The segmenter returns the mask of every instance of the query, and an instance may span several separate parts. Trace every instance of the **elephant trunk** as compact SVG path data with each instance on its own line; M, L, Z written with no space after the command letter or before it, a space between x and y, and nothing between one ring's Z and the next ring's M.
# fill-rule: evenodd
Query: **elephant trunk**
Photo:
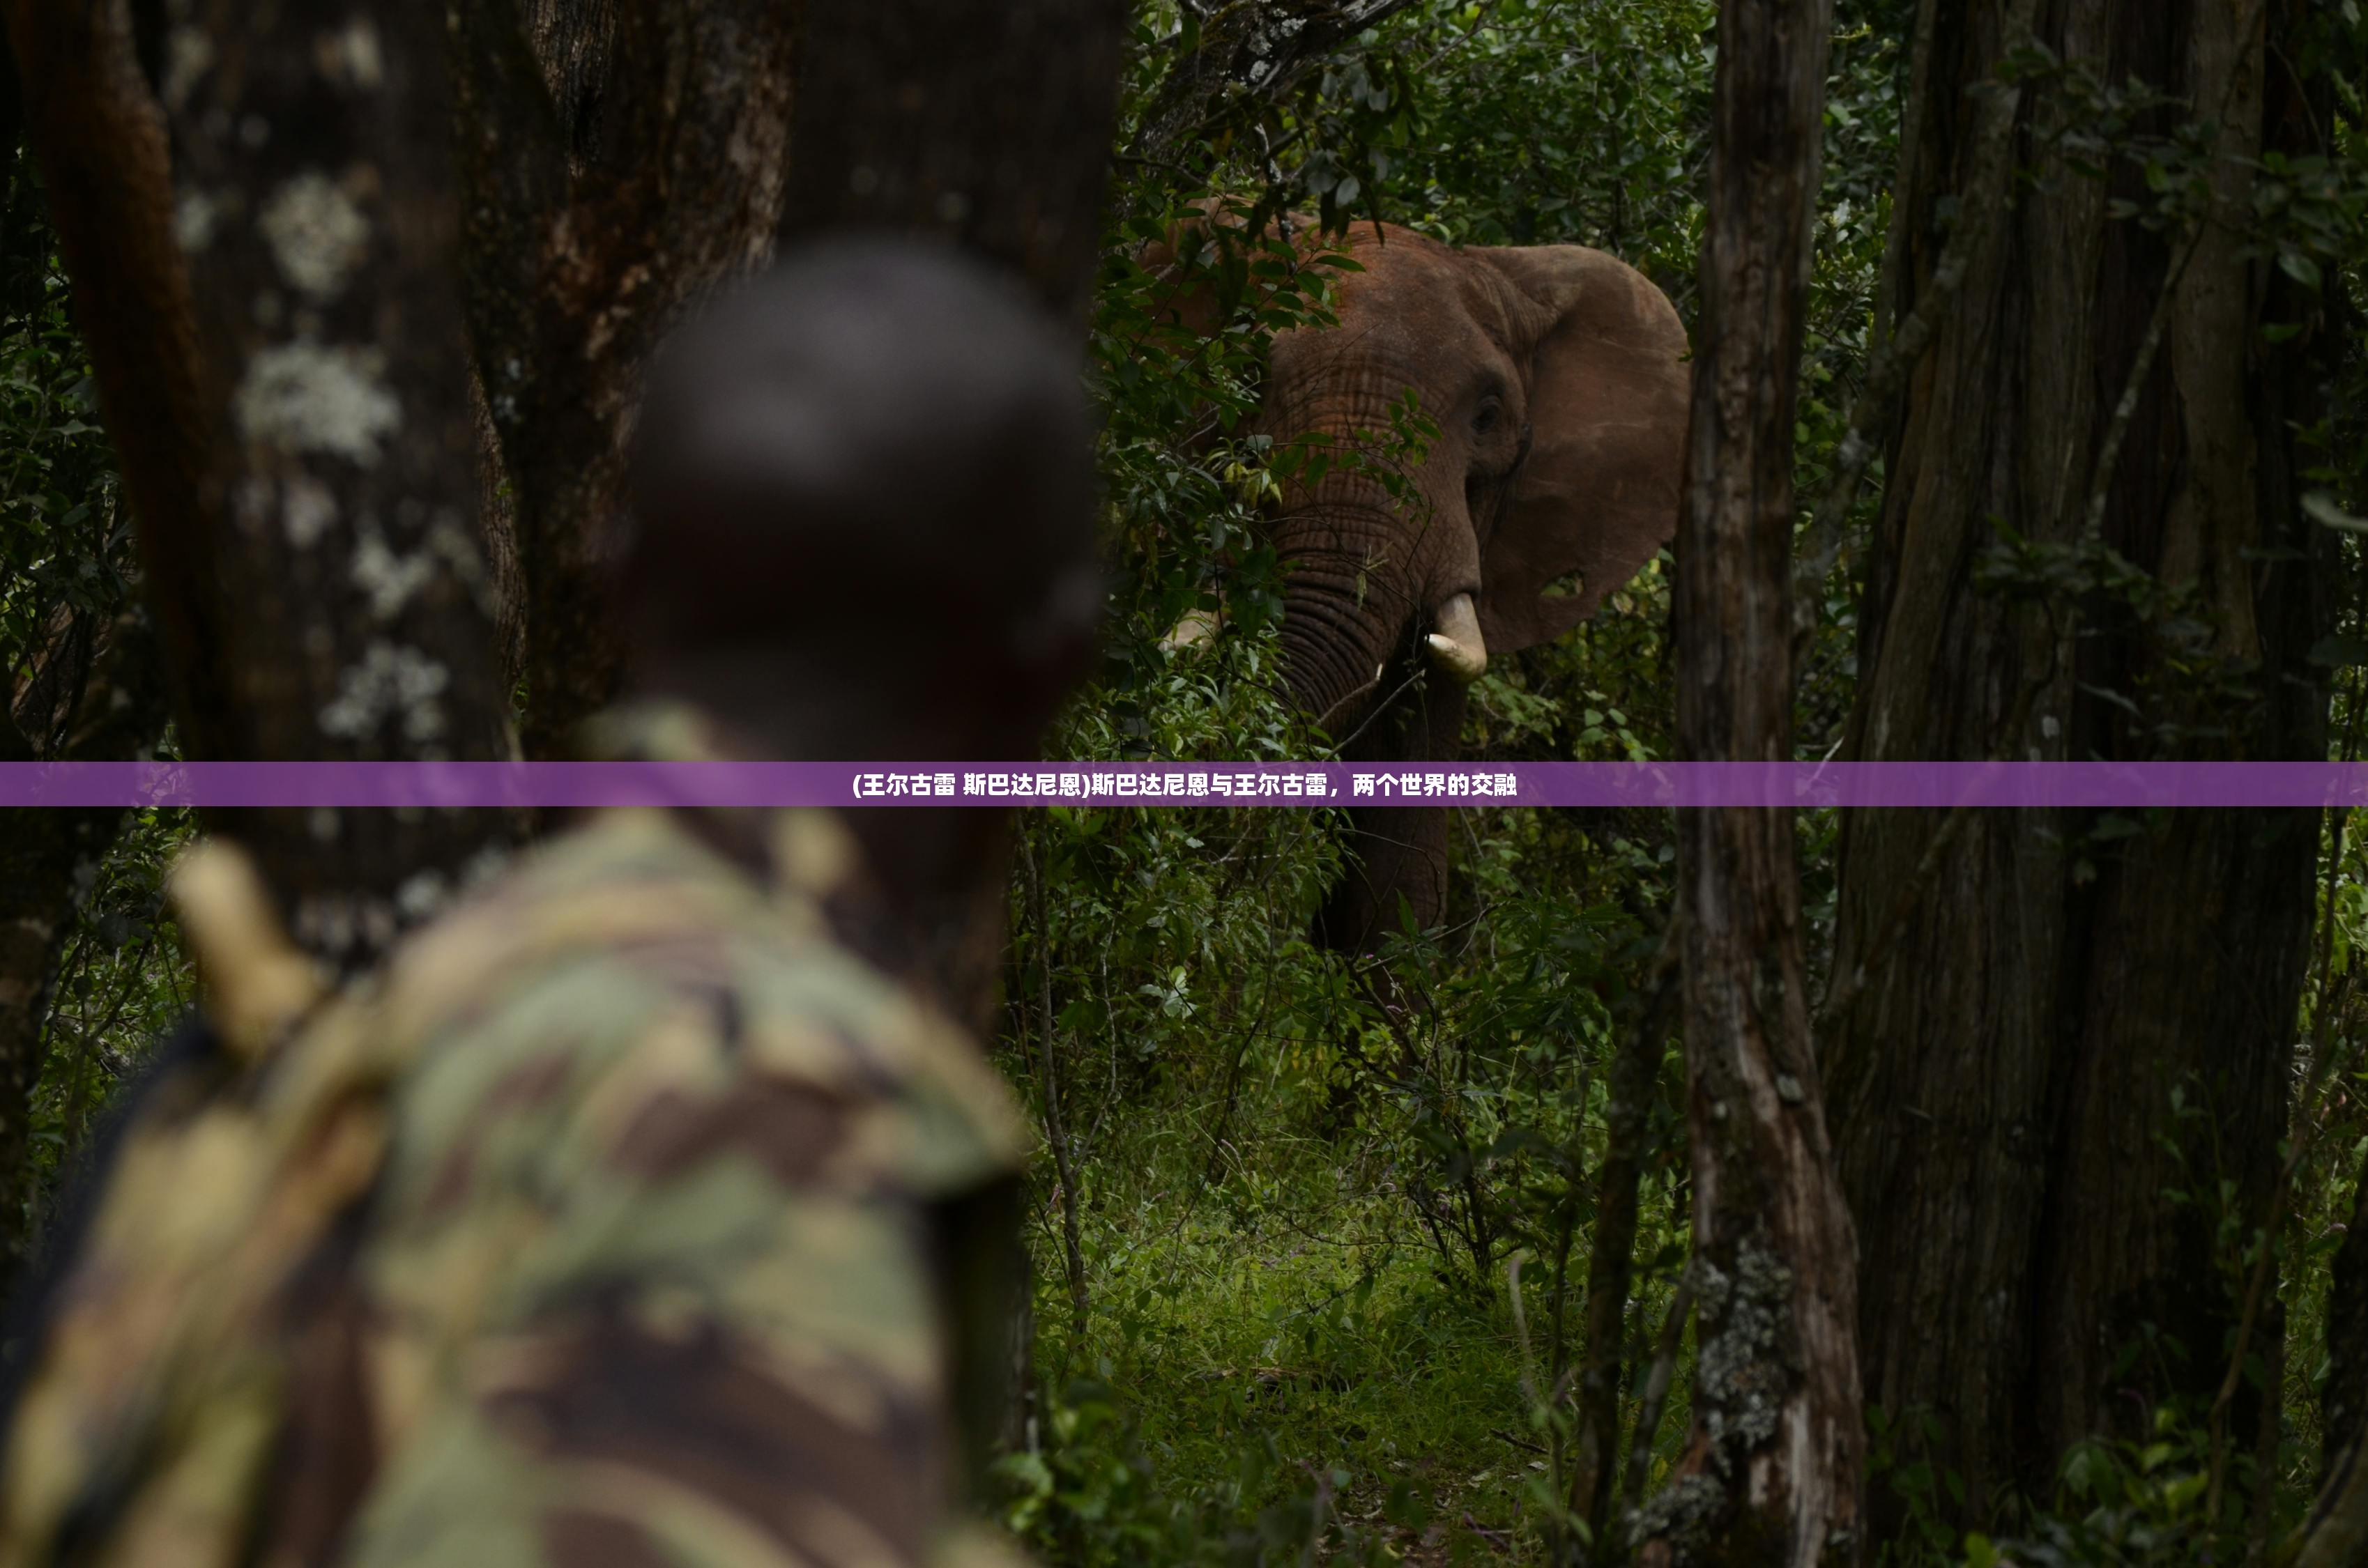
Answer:
M1390 660L1416 639L1440 672L1467 686L1485 669L1486 653L1465 574L1441 543L1466 530L1457 495L1423 507L1428 521L1406 517L1407 502L1368 473L1337 471L1292 499L1299 504L1277 521L1274 537L1285 572L1281 636L1287 677L1304 713L1336 736L1354 728L1375 699Z
M1285 674L1300 708L1316 723L1338 733L1374 699L1394 645L1398 618L1380 610L1372 601L1370 585L1361 595L1356 585L1303 572L1286 583L1281 634Z

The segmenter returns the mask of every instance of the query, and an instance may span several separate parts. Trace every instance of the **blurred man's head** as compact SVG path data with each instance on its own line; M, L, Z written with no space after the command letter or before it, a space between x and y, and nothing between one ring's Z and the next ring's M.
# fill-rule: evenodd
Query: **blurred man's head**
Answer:
M831 244L795 253L682 331L654 364L634 445L632 491L638 530L618 585L637 642L636 670L643 687L702 701L781 754L837 760L962 760L1030 755L1042 726L1084 670L1102 595L1092 560L1094 495L1089 424L1076 364L1023 297L950 252L880 242Z

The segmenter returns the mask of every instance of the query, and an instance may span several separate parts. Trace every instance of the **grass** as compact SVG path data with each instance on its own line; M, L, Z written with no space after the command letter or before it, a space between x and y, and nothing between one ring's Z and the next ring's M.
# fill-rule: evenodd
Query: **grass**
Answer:
M1030 1519L1047 1555L1063 1562L1240 1561L1544 1562L1535 1496L1548 1471L1546 1436L1531 1421L1503 1269L1484 1288L1447 1271L1386 1168L1324 1139L1267 1130L1248 1160L1205 1184L1178 1116L1151 1114L1121 1150L1107 1147L1081 1176L1089 1312L1082 1339L1074 1330L1051 1184L1032 1240L1040 1264L1038 1372L1054 1395L1044 1437L1073 1471L1064 1486L1039 1478ZM1532 1268L1523 1285L1533 1335L1544 1322L1543 1270ZM1665 1450L1683 1435L1681 1408L1664 1426ZM1657 1325L1660 1305L1648 1300L1633 1315ZM1048 1517L1081 1511L1094 1517L1048 1528Z

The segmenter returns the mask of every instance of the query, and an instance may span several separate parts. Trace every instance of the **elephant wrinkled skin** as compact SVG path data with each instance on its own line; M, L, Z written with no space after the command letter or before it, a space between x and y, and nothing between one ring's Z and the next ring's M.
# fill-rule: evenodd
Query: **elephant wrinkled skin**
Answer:
M1258 429L1280 443L1320 432L1338 449L1389 447L1407 392L1439 430L1397 496L1370 465L1336 461L1312 483L1288 482L1270 527L1286 574L1281 638L1294 699L1360 760L1440 759L1454 754L1467 687L1489 658L1551 641L1571 631L1675 535L1691 392L1686 332L1668 299L1644 276L1610 255L1574 245L1455 249L1396 225L1360 224L1324 246L1360 266L1335 279L1337 325L1295 329L1274 340ZM1440 807L1355 807L1357 862L1321 918L1325 939L1348 951L1366 951L1398 921L1401 896L1422 928L1434 925L1446 905L1446 814ZM1189 324L1213 325L1214 302L1187 288L1175 296L1176 317ZM1194 612L1169 640L1180 651L1208 635L1207 612Z

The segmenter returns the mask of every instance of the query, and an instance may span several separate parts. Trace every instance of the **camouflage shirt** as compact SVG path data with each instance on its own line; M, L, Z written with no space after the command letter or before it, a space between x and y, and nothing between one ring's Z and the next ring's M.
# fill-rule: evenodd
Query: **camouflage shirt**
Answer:
M468 1564L875 1566L1003 1561L1008 1548L957 1523L961 1363L998 1342L965 1276L999 1222L1027 1135L1009 1092L968 1038L835 941L824 906L859 869L851 837L827 812L737 813L765 875L683 813L619 810L554 841L398 950L381 978L321 1003L293 1032L160 1085L131 1126L48 1320L13 1417L0 1500L0 1565Z

